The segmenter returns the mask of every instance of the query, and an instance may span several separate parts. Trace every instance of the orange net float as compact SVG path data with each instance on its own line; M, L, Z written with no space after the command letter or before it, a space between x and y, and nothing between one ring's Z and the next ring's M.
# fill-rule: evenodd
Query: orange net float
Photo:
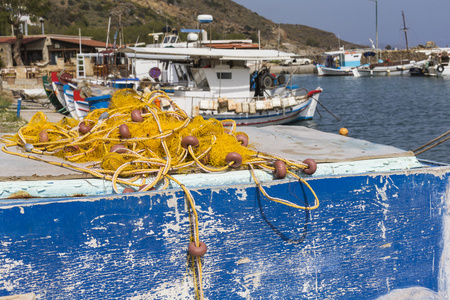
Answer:
M121 192L124 193L133 193L136 191L133 189L128 187L126 188Z
M311 175L315 173L317 169L317 165L315 161L312 159L306 159L302 162L308 166L308 168L303 169L303 172L308 175Z
M273 173L275 178L278 179L284 179L287 173L287 169L286 165L283 161L279 160L278 160L274 162L274 171Z
M142 115L141 110L137 109L136 109L131 112L131 118L133 122L143 122L144 120L143 116Z
M161 100L158 98L157 97L154 101L154 104L159 108L161 108Z
M49 139L47 131L44 130L40 132L39 135L39 141L40 143L47 142Z
M76 152L80 150L80 149L78 145L68 145L63 148L64 152Z
M199 241L199 245L198 248L195 242L191 242L188 247L188 251L191 256L196 257L201 257L205 255L207 251L207 247L205 243L201 241Z
M199 140L194 136L191 135L183 137L182 142L181 140L181 145L184 149L188 149L189 146L192 146L193 148L198 147L199 143Z
M231 152L226 155L225 160L228 165L233 168L237 168L241 166L243 159L241 155L239 153L235 152ZM231 164L232 163L234 164Z
M236 139L240 142L242 146L247 147L248 145L249 139L247 135L242 133L236 135Z
M79 125L79 131L81 134L85 134L91 131L92 130L92 126L86 125L85 122L81 122Z
M119 126L119 132L122 138L127 139L131 137L131 134L129 128L126 124L123 124Z
M113 146L112 146L110 150L110 152L122 153L126 153L128 149L127 147L122 144L117 144Z

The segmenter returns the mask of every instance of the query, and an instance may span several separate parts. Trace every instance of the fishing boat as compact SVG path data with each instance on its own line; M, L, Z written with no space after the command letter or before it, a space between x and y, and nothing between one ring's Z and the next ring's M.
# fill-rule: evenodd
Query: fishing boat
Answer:
M123 88L131 88L135 87L139 80L128 78L102 80L98 79L89 79L81 77L74 80L69 73L59 72L51 72L52 83L44 84L49 100L52 96L51 102L58 112L68 115L77 120L82 120L91 110L99 107L104 108L106 104L102 103L109 99L112 93ZM98 105L101 99L102 104Z
M426 76L446 76L450 75L450 58L449 54L450 48L436 48L428 50L419 50L415 52L423 53L428 55L428 59L420 67L422 73Z
M363 54L367 52L367 51L360 49L349 50L345 50L342 46L338 51L324 52L324 64L317 64L316 66L319 76L353 76L352 68L353 69L361 65L361 59Z
M310 90L296 86L289 85L290 80L281 75L276 76L262 63L273 60L282 60L290 57L289 53L283 53L273 50L239 49L231 51L227 49L201 48L166 48L130 47L120 51L128 56L132 65L140 65L137 61L141 59L154 59L160 63L159 67L154 67L147 71L152 79L152 89L169 89L171 99L192 117L199 116L221 120L230 119L236 121L237 125L245 125L262 126L278 124L284 124L297 120L313 119L319 96L322 91L320 87ZM259 63L260 67L253 71L246 65L251 62Z
M69 114L68 112L58 99L53 89L51 81L48 80L48 76L43 76L42 78L43 80L44 90L50 102L55 108L60 113L68 115Z
M418 62L409 60L405 60L391 61L387 60L379 63L375 63L368 65L358 67L352 70L354 77L381 76L390 76L409 75L409 70L422 62Z
M69 105L66 101L64 95L64 84L60 82L60 80L58 77L58 73L56 72L51 72L50 76L51 80L50 84L52 90L51 91L50 95L55 95L56 99L58 100L59 104L54 104L55 108L56 108L60 111L61 109L58 109L61 105L63 111L67 114L74 116L74 108L69 106Z
M62 131L59 146L52 140L53 128L41 114L31 122L41 127L22 130L23 137L17 137L15 145L10 139L0 156L0 165L9 172L0 181L0 232L0 296L31 294L43 299L112 299L326 299L409 299L418 294L427 299L446 299L449 294L449 214L450 166L435 162L419 161L413 153L396 148L298 126L245 127L239 132L228 122L209 121L186 125L202 142L198 144L177 126L189 119L180 109L172 112L178 123L165 122L149 136L150 118L163 121L162 112L150 104L142 116L147 126L133 127L134 112L93 111L87 118L92 122L90 131L76 135L82 123ZM129 162L100 178L98 164L75 162L78 158L94 155L89 140L108 149L120 142L110 157ZM211 163L216 154L229 157L229 149L253 153L240 162L235 154L220 172ZM172 155L158 157L156 149L171 141ZM124 138L118 122L120 117L129 127L132 137ZM64 150L69 161L48 156L58 148ZM152 158L143 158L150 148L140 148L139 143L152 143ZM175 174L175 169L188 164L192 170ZM146 160L156 172L146 175ZM225 138L215 155L213 147ZM171 140L171 134L181 134L179 139ZM47 128L47 138L42 133L41 128ZM219 125L213 130L207 129L209 125ZM115 124L108 131L105 124ZM143 131L136 135L132 128ZM99 132L109 132L103 138Z
M419 65L425 63L425 60L417 62L408 58L409 59L403 59L392 61L388 59L384 60L380 59L375 63L371 63L360 66L352 70L354 76L357 77L380 76L387 76L410 75L410 69L415 68ZM409 49L407 35L407 30L403 10L402 12L403 23L404 27L403 28L405 36L406 47L409 54ZM378 28L376 28L377 43L376 47L378 51ZM375 0L376 4L376 11L377 9L377 0Z

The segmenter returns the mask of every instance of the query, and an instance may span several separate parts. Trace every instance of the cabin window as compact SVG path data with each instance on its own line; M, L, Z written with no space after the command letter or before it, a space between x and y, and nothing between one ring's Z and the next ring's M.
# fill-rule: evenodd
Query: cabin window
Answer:
M232 73L230 72L217 72L216 74L218 79L230 79L231 81L232 77Z
M193 77L194 81L199 88L205 89L209 90L209 86L207 78L205 72L201 69L194 69L193 72Z
M187 73L186 68L181 65L177 64L174 65L174 66L178 80L180 83L183 82L187 82L188 78L188 74Z

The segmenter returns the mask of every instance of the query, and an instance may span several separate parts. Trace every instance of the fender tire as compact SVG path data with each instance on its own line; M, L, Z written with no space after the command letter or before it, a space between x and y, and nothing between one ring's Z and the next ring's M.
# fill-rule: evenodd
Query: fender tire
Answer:
M261 86L266 89L270 89L274 84L274 80L268 73L261 78Z

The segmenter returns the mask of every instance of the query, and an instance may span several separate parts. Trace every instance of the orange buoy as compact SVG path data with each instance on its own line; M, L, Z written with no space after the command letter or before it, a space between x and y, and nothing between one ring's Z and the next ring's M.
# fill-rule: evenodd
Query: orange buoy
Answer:
M136 109L131 112L131 119L135 122L143 122L144 118L143 119L141 111Z
M348 136L348 130L347 129L343 127L343 128L340 129L339 132L340 135Z
M112 147L111 146L110 152L122 153L126 153L128 149L127 148L127 147L122 144L117 144Z
M243 159L241 155L239 153L235 152L231 152L227 154L225 159L227 164L229 164L232 162L234 163L229 167L236 168L237 168L241 166Z
M273 165L275 169L273 173L274 173L274 177L277 179L281 179L285 178L286 174L287 174L287 170L286 165L283 161L279 160L278 160L276 161L275 161L274 165Z
M202 257L207 251L207 247L205 243L201 241L199 241L199 246L197 247L195 243L196 242L191 242L188 247L188 251L191 256L198 257Z
M131 137L131 136L128 126L125 124L123 124L119 126L119 132L122 138L127 139Z
M160 108L161 108L161 100L158 98L157 97L154 101L155 105Z
M192 146L193 148L198 146L199 145L199 141L196 137L192 136L184 136L181 142L181 146L186 149L188 149L188 146Z
M236 139L240 142L242 146L247 147L248 143L248 137L246 135L242 134L238 134L237 136L236 134Z
M127 187L129 188L125 188L122 193L131 193L135 192L135 190L131 188Z
M83 134L85 134L89 132L92 128L92 126L89 126L87 125L83 122L82 121L79 125L79 132Z
M39 135L39 141L40 143L47 142L49 138L48 135L48 133L44 130L40 132Z
M315 173L317 169L317 165L315 161L312 159L306 159L302 162L307 165L308 165L308 168L304 169L303 170L304 173L308 175L311 175Z
M64 152L75 152L79 150L80 149L78 145L69 145L64 147Z

